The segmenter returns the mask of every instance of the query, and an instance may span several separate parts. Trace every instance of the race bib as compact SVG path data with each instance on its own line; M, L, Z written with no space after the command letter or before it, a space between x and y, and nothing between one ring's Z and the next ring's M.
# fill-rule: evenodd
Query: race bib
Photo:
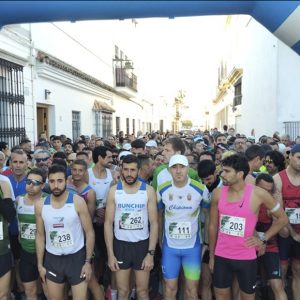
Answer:
M105 204L104 199L96 199L96 209L100 209L105 207Z
M285 208L285 211L289 219L290 224L300 224L300 208Z
M3 240L3 222L0 222L0 240Z
M142 211L137 211L135 212L130 212L122 213L121 215L121 219L119 223L120 225L120 229L130 230L134 230L143 229L144 224L143 220L143 216Z
M63 248L68 247L73 245L73 240L72 235L70 231L64 230L66 231L50 231L49 234L50 236L50 240L53 246L57 248Z
M191 222L171 222L169 225L169 237L173 239L190 239L191 237Z
M220 218L220 232L224 233L225 234L240 237L244 237L245 229L245 218L232 216L225 215L221 215Z
M30 240L34 240L36 236L36 224L26 223L21 223L20 226L21 238Z

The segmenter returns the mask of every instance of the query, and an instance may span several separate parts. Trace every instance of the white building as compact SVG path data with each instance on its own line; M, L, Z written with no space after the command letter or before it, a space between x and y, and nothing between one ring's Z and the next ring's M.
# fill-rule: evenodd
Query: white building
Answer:
M221 129L224 124L235 127L237 132L255 136L257 140L262 134L271 135L276 131L289 133L293 138L300 134L300 118L297 112L300 108L299 98L297 88L300 83L300 56L289 47L284 44L255 20L248 16L228 16L222 51L223 55L219 71L219 81L216 94L212 104L213 116L210 120L210 126Z
M126 49L122 48L122 39L124 32L132 30L132 23L125 21L109 32L118 31L118 35L108 35L107 25L114 22L105 23L88 34L84 26L71 27L72 23L51 23L5 26L0 32L0 115L1 119L0 134L0 140L9 141L10 145L18 144L20 138L26 135L33 141L37 141L39 133L45 131L48 136L55 134L63 134L75 140L80 134L94 134L105 137L110 134L115 134L121 130L128 134L137 133L140 129L144 132L154 130L153 124L160 124L155 118L153 104L150 100L146 101L139 99L138 88L138 77L132 68L134 59L127 56ZM92 35L98 44L98 48L89 47L87 35ZM83 28L81 33L78 28Z

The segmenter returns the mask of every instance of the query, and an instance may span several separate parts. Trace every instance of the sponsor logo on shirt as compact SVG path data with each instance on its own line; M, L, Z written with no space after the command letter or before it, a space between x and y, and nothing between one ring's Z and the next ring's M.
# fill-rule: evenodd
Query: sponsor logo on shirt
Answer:
M53 228L64 228L64 222L63 224L64 218L65 217L54 217L55 223L53 223Z
M145 208L145 204L140 204L132 203L128 204L124 203L119 203L117 207L121 209L143 209Z
M189 209L193 209L192 206L177 205L170 205L169 208L169 210L178 210Z

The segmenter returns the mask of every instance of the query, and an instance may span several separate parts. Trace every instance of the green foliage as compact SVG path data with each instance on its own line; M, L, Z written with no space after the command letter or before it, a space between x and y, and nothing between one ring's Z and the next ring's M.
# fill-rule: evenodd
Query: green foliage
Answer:
M192 128L193 124L191 120L183 120L182 122L181 120L182 127L186 129L188 129Z

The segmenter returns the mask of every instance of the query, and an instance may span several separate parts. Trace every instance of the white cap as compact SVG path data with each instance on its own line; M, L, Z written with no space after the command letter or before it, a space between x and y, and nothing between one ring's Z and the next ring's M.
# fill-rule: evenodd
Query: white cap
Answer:
M189 165L188 160L185 155L176 154L172 156L169 162L169 167L171 167L177 164L180 164L184 166L188 166Z
M132 152L128 151L121 151L119 154L118 158L119 160L128 155L133 155Z
M143 139L144 137L145 136L141 135L136 138L138 139Z
M285 150L286 146L284 144L280 143L278 143L279 150L282 154Z
M148 147L155 147L156 149L157 145L157 144L155 140L149 140L146 144L145 146Z
M122 150L123 149L128 151L132 149L130 148L132 148L130 143L126 143L122 146Z

